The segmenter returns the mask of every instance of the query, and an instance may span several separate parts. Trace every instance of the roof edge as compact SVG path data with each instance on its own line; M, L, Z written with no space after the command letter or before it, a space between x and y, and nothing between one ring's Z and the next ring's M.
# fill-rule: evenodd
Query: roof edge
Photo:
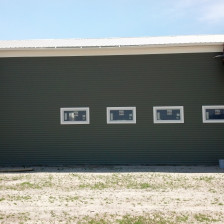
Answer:
M203 43L181 43L163 44L151 44L133 45L114 45L96 46L61 46L37 47L16 47L0 48L0 52L2 50L27 50L31 49L33 50L37 49L41 50L48 49L89 49L108 48L125 48L148 47L153 48L162 47L183 47L202 46L212 46L223 45L224 43L224 42L215 42L213 43L207 42Z
M148 37L139 37L117 38L112 38L90 39L44 39L22 40L6 40L0 41L0 49L13 49L22 48L20 49L29 48L34 48L32 49L41 48L85 48L100 47L98 48L107 47L120 47L143 46L172 46L176 45L181 46L189 45L190 46L195 45L217 44L224 43L224 35L219 34L217 35L197 35L175 36Z
M190 53L199 53L218 52L222 52L223 46L221 42L216 44L207 44L199 45L201 44L187 45L178 45L166 46L162 45L158 46L152 45L154 46L137 46L115 47L108 47L76 48L26 48L20 49L22 48L12 49L0 49L0 58L13 57L48 57L71 56L89 56L124 55L134 55L157 54L167 54Z

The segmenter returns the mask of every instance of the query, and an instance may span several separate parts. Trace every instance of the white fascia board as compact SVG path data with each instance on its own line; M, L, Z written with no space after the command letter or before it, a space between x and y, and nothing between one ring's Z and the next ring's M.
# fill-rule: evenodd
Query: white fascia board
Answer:
M0 49L0 58L15 57L47 57L70 56L89 56L124 55L134 55L157 54L167 54L190 53L198 53L219 52L223 52L223 46L220 42L215 44L185 44L177 45L179 44L169 45L164 45L142 46L138 46L106 47L94 47L88 48L90 47L80 48L18 48Z

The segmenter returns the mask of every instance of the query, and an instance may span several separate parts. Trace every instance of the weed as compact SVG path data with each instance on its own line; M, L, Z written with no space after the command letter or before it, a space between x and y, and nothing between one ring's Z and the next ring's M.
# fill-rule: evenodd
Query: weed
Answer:
M95 184L94 184L92 188L90 189L94 189L99 190L104 189L108 187L106 184L100 182Z
M50 213L52 217L56 217L56 215L52 210Z
M147 224L145 223L154 224L174 224L174 222L173 221L163 217L163 215L159 214L154 214L150 216L149 215L143 216L136 216L126 215L118 219L114 220L115 216L110 216L110 218L105 216L106 217L91 217L87 216L77 222L79 224L102 224L114 223L121 224Z
M151 185L147 183L141 183L140 186L141 189L144 189L151 188Z
M17 201L30 200L31 198L32 197L28 195L24 196L16 195L15 196L11 196L9 197L11 201Z
M189 218L187 215L183 215L181 216L177 216L176 218L176 222L178 223L182 222L180 223L186 223Z
M51 181L44 181L41 185L41 187L52 187L53 185Z
M40 186L38 184L34 184L29 182L24 182L18 185L16 186L18 186L18 190L33 189L40 189Z
M68 196L68 198L67 196L65 200L68 202L71 201L72 202L80 199L80 197L78 196Z
M218 192L214 189L209 189L208 191L212 193L216 193Z
M194 217L198 222L215 222L220 221L211 217L211 216L199 213L200 214L195 214Z
M79 185L80 190L81 189L86 188L90 188L92 190L101 190L109 187L109 185L104 184L106 183L99 182L98 183L92 184L83 184Z
M211 183L211 181L215 179L214 177L210 176L202 176L198 178L194 178L197 180L204 181L210 183Z

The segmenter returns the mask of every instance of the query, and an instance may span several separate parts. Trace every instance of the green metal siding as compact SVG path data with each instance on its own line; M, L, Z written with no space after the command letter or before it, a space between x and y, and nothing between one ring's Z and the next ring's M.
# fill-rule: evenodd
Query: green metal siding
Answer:
M224 124L202 124L202 105L224 105L224 67L221 61L213 59L214 53L197 53L193 54L147 55L124 56L70 57L24 58L0 58L0 165L64 165L87 164L217 164L219 159L224 157ZM185 124L153 124L153 106L184 106ZM136 106L137 124L106 124L106 108L114 106ZM90 107L90 125L60 125L60 107Z

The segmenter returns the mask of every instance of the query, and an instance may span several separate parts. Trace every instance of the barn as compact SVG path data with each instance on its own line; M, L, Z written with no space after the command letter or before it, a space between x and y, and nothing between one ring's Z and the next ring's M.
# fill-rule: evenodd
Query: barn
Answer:
M218 165L218 160L224 158L224 76L223 51L224 35L200 35L198 36L184 36L94 39L56 39L0 41L0 166L45 165L53 166L86 164L91 165L127 165L142 164L153 165L157 164L168 165Z

